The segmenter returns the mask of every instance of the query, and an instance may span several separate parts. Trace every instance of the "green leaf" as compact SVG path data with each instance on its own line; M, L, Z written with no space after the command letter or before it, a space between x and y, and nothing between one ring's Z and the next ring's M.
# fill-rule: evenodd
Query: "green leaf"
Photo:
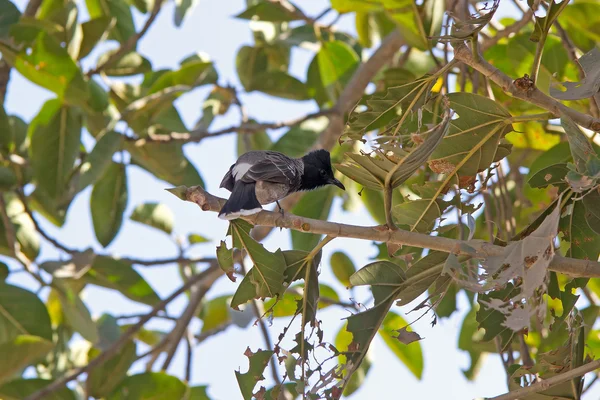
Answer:
M480 328L485 329L485 333L481 340L484 341L490 341L499 335L500 343L500 347L502 351L508 346L515 334L512 330L503 325L506 320L506 316L499 311L488 306L487 304L494 299L498 299L502 301L507 298L512 298L517 291L510 282L504 289L478 295L478 302L480 307L477 312L476 319Z
M218 75L212 62L208 60L200 58L195 58L182 61L180 70L166 71L159 76L152 84L149 90L148 94L155 93L167 88L179 85L188 86L191 88L203 85L217 83Z
M546 36L553 24L560 14L566 7L569 3L564 1L557 3L553 0L549 1L549 6L546 12L545 16L541 17L534 15L534 32L530 35L530 40L534 42L539 42L541 38Z
M130 219L158 229L168 234L172 233L174 221L174 214L166 205L157 203L146 203L136 207L130 217Z
M282 252L279 250L274 253L267 251L262 244L257 242L243 229L243 225L238 221L232 221L230 225L234 239L234 245L236 240L240 243L247 252L254 265L253 267L246 275L243 282L247 281L253 284L256 298L274 297L280 294L283 288L285 259ZM242 283L236 292L231 302L231 307L234 309L245 301L241 301L239 293Z
M211 239L209 239L201 235L193 233L192 233L188 235L188 242L191 244L198 244L207 243L211 242Z
M330 185L321 189L305 193L300 200L291 211L292 213L300 216L322 220L327 220L330 212L331 206L337 190L340 190L334 186ZM292 245L295 250L300 250L311 251L318 243L322 235L296 231L292 229L291 233ZM315 204L319 204L319 207L315 207Z
M341 41L333 41L331 42L324 42L317 56L320 75L323 86L328 93L331 99L337 99L348 82L354 73L360 62L360 58L352 48L348 44Z
M16 187L18 182L17 177L13 169L4 166L0 166L0 191L9 191Z
M352 261L345 253L338 251L331 255L330 263L332 271L335 276L344 286L349 287L350 285L350 276L356 272L356 269Z
M221 241L219 246L217 246L216 250L216 254L219 266L228 276L230 280L235 281L234 275L235 271L233 259L233 249L228 249L225 242Z
M271 299L265 302L264 306L265 310L269 310L273 305L273 317L277 318L282 317L287 317L295 315L299 311L301 311L302 301L305 295L303 283L288 288L284 294L278 299ZM336 291L330 286L323 284L318 284L318 288L315 286L309 287L308 295L312 297L315 293L319 295L319 301L316 309L323 309L331 306L331 301L340 301L339 297ZM314 320L315 310L314 304L316 303L315 296L310 299L310 308L308 317L305 317L308 323L311 319L311 313ZM314 280L313 276L317 276L311 273L313 275L309 278Z
M208 386L195 386L190 388L190 395L189 400L210 400L210 399L207 393Z
M7 207L7 213L15 231L15 235L22 252L31 260L35 260L39 253L40 245L40 237L33 222L25 210L23 205L16 195L9 193L5 193L4 196ZM14 256L14 249L9 248L5 234L0 234L0 253L12 257ZM0 217L0 231L5 232L4 223Z
M86 0L86 4L91 19L102 17L113 17L116 19L116 23L110 32L109 39L117 40L119 43L123 43L136 33L130 6L123 0Z
M280 3L275 3L268 1L261 1L249 7L244 11L236 16L236 18L256 21L279 22L287 22L302 19L301 11L295 12L287 7Z
M590 228L598 234L600 234L600 193L597 191L591 191L583 197L583 204L585 208L585 218L587 221Z
M83 278L86 282L118 291L128 298L134 301L153 306L160 302L160 298L139 273L135 270L131 264L121 260L104 256L97 256L94 260L92 267Z
M165 400L182 399L188 389L187 385L177 378L161 372L147 372L145 373L133 375L126 377L116 389L116 390L106 397L107 400Z
M416 341L407 345L401 342L393 333L398 330L407 326L407 322L399 315L393 312L389 312L385 318L379 332L380 335L384 341L392 351L399 359L410 371L416 378L421 379L423 371L423 357L420 342Z
M199 316L203 323L200 333L202 333L220 327L231 322L230 307L229 305L231 297L230 295L223 295L225 296L220 296L203 303Z
M242 396L246 400L250 400L253 398L254 388L258 382L264 379L263 373L267 365L273 354L273 351L259 350L255 353L252 353L249 346L244 354L249 358L249 367L248 372L244 373L237 371L235 373Z
M88 185L96 183L101 177L105 175L107 170L111 167L113 154L121 148L123 141L123 136L114 131L109 131L98 139L94 147L84 160L79 170L80 174L77 183L77 192L84 190Z
M63 226L66 219L66 214L69 204L65 204L52 199L41 190L37 189L28 197L28 201L32 210L39 213L50 222L59 227Z
M423 186L413 186L413 190L421 198L397 204L393 207L392 212L395 222L400 226L405 226L409 227L411 231L423 232L430 232L434 227L435 223L442 215L446 209L450 206L451 202L436 197L441 189L444 182L428 182Z
M92 396L96 398L108 397L112 392L127 376L127 372L132 364L136 359L136 345L133 340L129 340L121 349L117 354L102 362L89 372L86 382L87 392ZM102 353L98 348L91 348L88 352L88 360L91 361Z
M152 10L154 6L155 2L154 0L126 0L128 4L132 5L132 6L136 7L137 10L142 13L145 14Z
M81 24L82 33L82 37L77 59L79 60L87 56L94 49L98 42L106 38L107 33L114 25L116 21L112 16L102 16L90 20Z
M306 85L294 77L283 71L267 71L269 72L259 73L254 77L249 91L258 91L277 97L298 101L310 99Z
M371 366L370 352L367 352L363 361L353 372L352 375L346 385L344 392L344 396L349 396L359 389L364 382ZM344 325L338 332L335 338L335 348L341 353L338 357L340 366L344 366L343 370L342 370L344 377L347 377L350 367L347 363L347 357L343 354L348 351L352 341L352 334L347 329L347 325Z
M4 104L0 108L0 149L5 152L8 152L15 147L14 142L14 134L11 127L9 118L4 108ZM1 1L0 6L1 8Z
M132 52L127 53L115 60L110 62L104 67L103 72L109 76L130 76L148 72L152 70L152 67L150 61L136 52L132 51ZM112 54L116 52L116 50L111 50L101 56L98 61L98 64L104 64Z
M267 70L268 62L268 56L263 47L257 47L243 46L238 52L236 58L236 69L240 82L246 91L251 91L255 78L255 76Z
M11 26L19 21L21 14L18 9L11 1L7 0L0 0L0 39L7 39Z
M0 282L5 282L10 273L10 270L6 263L2 262L0 262Z
M455 15L452 16L454 21L451 30L450 34L435 39L443 41L463 41L468 38L474 36L486 26L492 19L499 5L500 0L494 0L492 4L488 7L483 9L479 12L472 15L467 16L466 20L461 20Z
M38 188L53 200L57 200L66 194L67 184L80 148L80 141L82 125L82 118L79 112L72 108L62 105L59 100L48 100L38 114L32 121L29 127L28 134L30 141L30 158L34 177Z
M200 0L175 0L176 8L175 7L174 22L175 26L180 27L184 19L188 13L192 12Z
M270 148L269 150L281 152L290 157L303 157L308 151L315 144L322 129L316 129L316 121L312 124L304 123L298 126L292 127L275 142Z
M86 107L86 109L90 109L94 112L101 113L107 109L109 105L109 98L107 92L97 83L95 79L91 78L87 81L90 93L90 97L88 103L89 107Z
M36 38L29 53L24 50L15 55L15 59L12 62L15 68L26 78L36 84L53 92L73 105L79 104L87 100L89 96L89 91L80 69L64 47L59 43L57 39L42 31Z
M570 152L570 147L568 142L561 142L548 150L542 153L535 159L531 165L526 179L530 186L538 188L539 187L544 187L550 184L557 183L563 183L562 179L566 173L567 168L566 164L573 159ZM560 173L554 173L554 171L561 171L566 170L562 177ZM547 176L550 172L551 176Z
M14 374L19 373L26 367L37 361L54 347L54 344L50 341L37 336L27 335L19 335L7 341L0 343L0 351L4 362L0 364L0 383L12 378Z
M69 325L85 339L94 344L99 340L98 330L96 325L92 319L89 311L79 296L79 293L72 288L65 280L55 278L53 282L58 288L56 294L60 302L63 314Z
M479 350L474 348L474 343L478 342L481 337L476 318L477 309L474 306L465 317L461 327L458 342L458 348L462 350L468 351L471 360L471 364L469 368L462 371L466 378L472 381L476 378L480 367L483 360L481 356L482 352Z
M28 335L37 336L50 341L52 340L52 329L49 315L45 306L36 295L22 288L2 282L0 284L0 343L2 343L10 341L19 335Z
M273 144L270 137L266 131L259 131L251 134L239 133L237 135L237 144L236 148L238 157L245 153L249 151L258 150L270 150Z
M125 165L113 162L108 168L103 176L98 180L94 186L91 197L90 205L95 234L99 242L105 247L111 243L120 230L123 219L123 214L127 204L128 196L128 191L126 169Z
M163 180L177 186L183 185L188 186L204 186L204 183L198 172L183 153L182 144L178 143L147 143L141 146L137 146L133 143L126 141L125 148L131 155L133 162L151 173L159 179Z
M570 245L564 256L580 259L591 260L597 260L600 254L600 236L591 227L589 222L596 222L586 212L585 202L575 200L572 204L572 208L560 221L559 229L562 234L564 239Z
M35 378L33 379L16 379L6 383L0 387L0 397L4 400L21 400L44 388L52 383L54 381L36 378ZM77 400L76 396L70 389L63 387L45 396L43 400Z

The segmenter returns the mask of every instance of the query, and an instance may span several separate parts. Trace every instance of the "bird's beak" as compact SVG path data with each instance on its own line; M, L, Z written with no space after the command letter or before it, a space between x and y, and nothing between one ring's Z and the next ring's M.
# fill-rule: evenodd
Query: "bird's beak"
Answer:
M345 188L343 184L338 180L334 178L331 178L328 183L329 183L338 187L343 190L345 190Z

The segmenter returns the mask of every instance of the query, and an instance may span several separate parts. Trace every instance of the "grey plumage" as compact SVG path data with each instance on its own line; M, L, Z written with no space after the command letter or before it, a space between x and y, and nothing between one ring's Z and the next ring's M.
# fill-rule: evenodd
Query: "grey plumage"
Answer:
M251 151L244 154L232 165L219 186L232 192L232 194L219 213L219 217L223 219L234 219L241 216L254 214L262 210L262 206L282 199L291 193L301 190L310 190L328 184L333 184L343 189L343 185L333 177L329 153L324 150L316 150L299 159L291 158L281 153L272 151Z

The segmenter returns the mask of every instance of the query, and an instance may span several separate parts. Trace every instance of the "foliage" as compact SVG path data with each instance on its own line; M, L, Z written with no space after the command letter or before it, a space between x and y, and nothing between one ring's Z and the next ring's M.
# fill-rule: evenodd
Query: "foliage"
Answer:
M249 365L235 372L242 398L276 399L283 391L295 398L338 398L358 392L375 362L371 343L377 336L416 379L424 377L426 340L415 331L414 323L427 314L435 322L456 312L458 296L468 302L457 345L471 360L464 377L474 380L487 352L499 355L505 364L509 392L529 387L521 399L581 399L585 380L579 375L539 388L534 384L586 366L598 353L600 222L600 3L593 0L526 2L530 8L510 18L500 18L500 2L449 2L441 0L331 0L327 11L315 18L288 1L251 0L234 17L250 24L252 43L241 43L235 58L238 87L204 54L191 54L171 69L158 69L137 46L166 5L162 0L33 1L22 11L10 0L0 0L0 252L7 261L0 263L0 397L8 399L75 399L85 395L106 399L210 399L206 386L190 386L190 373L168 369L178 344L190 341L189 350L232 326L247 330L255 319L271 348L246 350ZM346 194L331 186L291 199L281 218L294 213L309 222L288 225L292 248L272 250L260 243L265 236L249 220L232 220L226 237L216 238L216 250L202 230L180 237L174 212L161 202L136 204L126 220L127 205L135 200L129 179L133 167L177 187L169 191L187 201L194 186L205 186L200 172L184 150L187 144L235 132L235 155L252 150L276 150L298 158L314 147L327 146ZM173 242L180 252L177 258L143 260L118 256L110 249L129 222ZM318 106L319 112L291 121L260 122L246 116L241 91ZM73 213L70 206L84 193L90 193L89 214L97 243L76 249L47 233L46 226L62 227ZM7 92L10 70L53 95L29 122L7 112L14 85ZM117 293L147 309L132 322L118 316L118 309L94 319L84 293L92 285ZM141 266L176 263L185 285L168 298L157 293L138 270ZM373 240L379 252L368 265L358 265L346 248L321 257L336 236ZM208 88L196 126L189 128L182 118L177 100L201 87ZM322 224L340 206L350 214L363 205L378 227ZM322 330L325 308L352 311L336 333ZM178 28L191 16L197 0L175 0L173 22ZM300 47L311 52L304 76L292 72L293 55ZM234 108L240 109L241 123L218 131L212 125ZM186 309L175 319L163 312L167 303L186 292ZM232 293L206 296L209 287L224 274L231 280ZM334 14L354 17L356 34L338 31ZM149 319L174 319L172 333L143 326ZM32 287L13 284L19 269L34 279ZM281 333L264 323L269 317L290 322ZM194 318L203 324L191 341L187 327ZM200 260L190 256L192 246L208 249ZM166 356L160 371L154 364L162 353ZM218 206L197 201L206 212ZM335 281L327 282L324 272L330 268ZM144 25L133 23L136 15L143 15Z

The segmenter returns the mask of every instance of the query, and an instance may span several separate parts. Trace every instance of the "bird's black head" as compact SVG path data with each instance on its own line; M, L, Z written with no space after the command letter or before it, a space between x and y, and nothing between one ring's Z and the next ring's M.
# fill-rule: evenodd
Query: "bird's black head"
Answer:
M323 149L319 150L313 151L301 158L304 163L304 171L300 188L300 190L310 190L329 184L335 185L344 190L346 189L339 180L335 179L333 174L329 152Z

